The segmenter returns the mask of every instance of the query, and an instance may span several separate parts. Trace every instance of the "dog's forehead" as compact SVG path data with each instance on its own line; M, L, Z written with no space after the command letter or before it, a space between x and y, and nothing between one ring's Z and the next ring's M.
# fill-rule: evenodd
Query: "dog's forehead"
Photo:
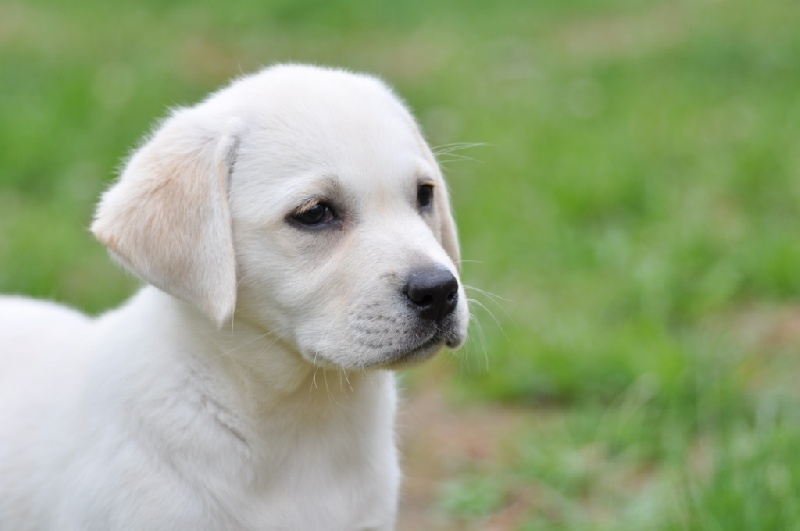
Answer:
M278 141L288 140L293 142L292 147L298 154L342 164L349 162L365 163L370 161L387 162L393 154L415 153L422 154L426 147L414 119L399 99L377 80L338 72L314 72L313 83L302 76L292 76L282 82L270 83L264 87L261 122L266 132L275 135Z
M337 192L370 200L392 201L405 197L403 190L413 190L413 183L423 178L438 179L438 167L412 116L394 94L377 79L336 71L300 70L288 72L253 80L242 94L230 94L250 103L257 99L257 105L250 105L248 133L242 140L236 169L251 176L244 185L252 190L247 195L261 195L254 188L270 187L272 201L283 203L300 194L326 194L333 182L337 183Z

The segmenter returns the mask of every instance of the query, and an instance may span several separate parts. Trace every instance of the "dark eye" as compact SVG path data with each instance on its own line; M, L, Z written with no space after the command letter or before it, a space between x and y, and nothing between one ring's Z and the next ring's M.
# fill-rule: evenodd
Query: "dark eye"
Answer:
M420 209L428 209L431 207L433 199L433 185L429 184L423 184L418 186L417 193L417 204Z
M330 206L324 203L318 203L308 208L292 215L292 219L304 225L315 226L329 223L335 219L334 213Z

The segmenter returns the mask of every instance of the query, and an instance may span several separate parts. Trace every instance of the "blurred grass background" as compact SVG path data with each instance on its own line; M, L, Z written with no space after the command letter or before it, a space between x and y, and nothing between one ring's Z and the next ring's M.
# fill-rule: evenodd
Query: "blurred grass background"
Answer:
M135 283L111 263L87 230L94 202L128 152L170 106L193 103L234 76L275 62L294 61L337 65L382 75L409 101L433 145L485 144L442 155L461 231L465 281L474 287L472 339L466 348L406 377L411 395L435 385L458 412L483 407L515 416L514 429L496 433L479 423L463 426L458 434L502 438L502 450L488 458L453 462L424 509L425 518L414 520L418 529L800 529L800 415L796 382L800 374L800 241L800 4L790 0L568 0L249 1L7 0L0 4L0 291L53 298L95 313L118 303L135 289Z

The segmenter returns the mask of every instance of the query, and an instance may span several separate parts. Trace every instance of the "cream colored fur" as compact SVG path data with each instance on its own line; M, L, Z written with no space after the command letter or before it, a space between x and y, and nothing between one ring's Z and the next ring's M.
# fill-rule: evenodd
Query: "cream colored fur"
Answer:
M129 160L119 181L103 195L91 230L125 268L149 284L123 306L93 319L52 303L12 297L0 298L0 531L51 530L388 530L395 526L400 477L393 425L397 399L392 369L426 359L444 346L457 347L465 340L468 310L460 281L456 309L436 326L418 319L402 290L407 275L421 268L442 267L458 277L459 249L444 182L435 160L410 114L386 86L372 77L316 67L284 65L243 78L193 107L175 110ZM313 227L297 222L297 213L320 204L336 206L337 222ZM427 211L416 203L419 183L433 185L434 203Z

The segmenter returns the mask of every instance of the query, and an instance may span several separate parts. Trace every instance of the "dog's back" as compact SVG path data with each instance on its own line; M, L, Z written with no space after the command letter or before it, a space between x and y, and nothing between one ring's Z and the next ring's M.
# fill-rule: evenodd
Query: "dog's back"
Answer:
M75 348L76 344L87 340L92 320L79 312L53 303L20 297L0 297L0 397L16 385L31 385L46 377L48 373L57 373L61 364L70 356L70 352L76 353L82 350ZM6 419L0 414L0 424Z
M58 405L65 406L80 379L74 378L85 366L88 350L84 347L90 336L92 320L84 315L68 308L51 303L18 297L0 297L0 479L0 513L15 523L14 530L36 525L31 503L47 481L41 475L41 463L34 461L42 444L60 444L51 424L58 421Z

